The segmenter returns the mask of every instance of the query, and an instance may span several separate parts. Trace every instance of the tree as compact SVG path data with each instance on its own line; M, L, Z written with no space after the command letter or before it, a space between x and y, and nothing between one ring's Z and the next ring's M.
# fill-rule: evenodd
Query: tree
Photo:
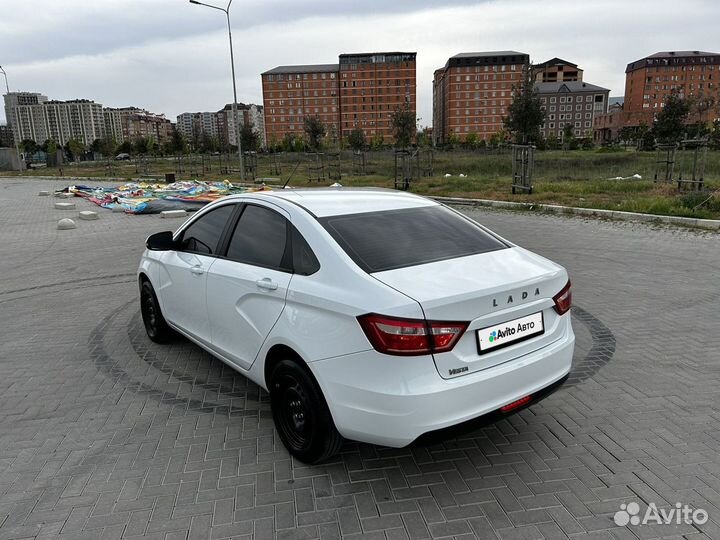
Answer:
M667 98L662 109L657 115L654 121L653 128L653 132L656 139L662 143L674 143L682 140L686 122L690 112L690 104L674 90Z
M709 139L709 146L714 150L720 150L720 120L714 120L713 127Z
M504 118L504 124L507 130L513 135L516 142L522 144L532 144L540 138L540 128L545 120L545 112L540 98L537 91L532 73L532 65L523 70L521 85L513 87L513 99L508 109L508 116Z
M395 140L395 146L399 148L403 148L410 145L417 131L415 114L410 109L410 105L406 102L403 107L398 107L395 112L391 114L391 123Z
M364 131L361 129L356 127L349 133L348 138L348 144L353 150L358 151L362 150L366 145L366 137Z
M557 150L560 146L559 140L558 140L557 136L553 133L551 133L547 138L545 143L548 150Z
M566 123L563 128L562 135L563 149L568 150L577 149L573 125L570 123Z
M470 148L473 149L477 148L479 136L475 133L470 133L466 136L465 140L465 144Z
M259 144L259 136L255 130L252 123L248 123L242 125L240 132L241 143L243 151L257 151Z
M169 148L172 153L183 154L187 152L187 143L182 133L175 128L173 128L170 141Z
M316 152L321 148L322 139L326 134L326 127L318 115L306 116L304 120L304 128L307 144L310 150Z
M79 141L71 137L67 142L65 146L66 151L70 154L70 159L75 161L79 161L81 154L85 152L85 145Z
M460 140L458 135L454 132L452 132L448 135L447 139L447 143L451 148L456 145L459 144Z
M135 148L132 142L128 140L124 140L118 147L116 151L119 153L122 153L131 154L135 152Z
M23 152L29 154L33 154L37 152L39 148L37 143L31 139L25 139L20 142L19 146Z

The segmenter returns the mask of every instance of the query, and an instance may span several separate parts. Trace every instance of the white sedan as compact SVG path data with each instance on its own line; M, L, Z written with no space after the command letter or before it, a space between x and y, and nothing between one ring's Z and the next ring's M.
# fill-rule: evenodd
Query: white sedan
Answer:
M269 391L277 433L291 454L308 463L323 461L339 451L343 438L395 447L405 446L422 435L485 415L503 416L533 403L563 382L571 369L574 339L570 316L571 286L565 269L504 239L452 209L423 197L393 191L334 188L272 191L229 196L202 208L176 231L150 235L138 270L143 321L150 339L163 343L175 330Z

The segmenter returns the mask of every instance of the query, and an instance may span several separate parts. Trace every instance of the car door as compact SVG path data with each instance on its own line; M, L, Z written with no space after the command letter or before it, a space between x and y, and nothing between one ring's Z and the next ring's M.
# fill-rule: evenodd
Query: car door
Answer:
M280 208L257 204L246 204L228 241L225 254L215 262L208 273L207 290L208 315L212 333L212 348L242 369L250 369L264 341L282 312L292 274L292 260L289 216Z
M200 215L175 237L181 249L163 253L162 265L167 275L161 281L160 293L164 316L166 320L199 341L209 344L211 340L206 302L206 291L207 273L216 259L224 232L234 212L237 208L237 204L225 204Z

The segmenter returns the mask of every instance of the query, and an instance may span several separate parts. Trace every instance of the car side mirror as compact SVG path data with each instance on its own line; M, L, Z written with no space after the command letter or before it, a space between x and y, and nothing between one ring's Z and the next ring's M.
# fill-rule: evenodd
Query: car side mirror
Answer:
M173 233L170 231L163 231L149 236L146 241L146 248L152 251L168 251L176 249L176 244L173 238Z

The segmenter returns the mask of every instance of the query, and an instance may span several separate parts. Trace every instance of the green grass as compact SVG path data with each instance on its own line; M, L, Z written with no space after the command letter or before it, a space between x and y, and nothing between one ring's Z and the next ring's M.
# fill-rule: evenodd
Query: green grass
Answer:
M708 203L693 211L708 195L679 193L676 186L653 181L657 166L655 153L629 151L611 152L595 151L549 151L536 153L533 194L510 194L511 160L509 153L452 151L434 153L434 177L419 177L412 185L412 191L423 195L467 197L541 203L703 218L720 218L720 152L708 152L705 171L705 188L710 191L719 191ZM177 163L172 159L149 159L146 167L126 162L113 162L111 171L104 163L89 162L65 165L64 176L103 178L107 175L127 180L140 177L146 169L148 174L177 173ZM393 152L368 152L366 160L366 176L353 175L350 152L343 153L340 167L343 186L360 186L393 187L394 167ZM257 176L261 178L276 177L283 183L294 169L290 184L297 187L327 185L335 181L327 179L327 174L332 168L326 160L326 181L308 181L308 157L302 154L284 154L276 158L282 174L274 174L274 160L267 156L259 156ZM205 171L200 157L185 158L183 171L178 174L178 179L198 178L202 179L239 181L239 173L226 174L221 171L220 157L214 156L205 160ZM691 166L692 154L679 152L676 158L676 176L681 170L686 178ZM46 176L59 174L58 169L42 169L22 174ZM614 177L629 177L635 174L641 175L643 179L615 180ZM453 175L445 179L445 172Z

